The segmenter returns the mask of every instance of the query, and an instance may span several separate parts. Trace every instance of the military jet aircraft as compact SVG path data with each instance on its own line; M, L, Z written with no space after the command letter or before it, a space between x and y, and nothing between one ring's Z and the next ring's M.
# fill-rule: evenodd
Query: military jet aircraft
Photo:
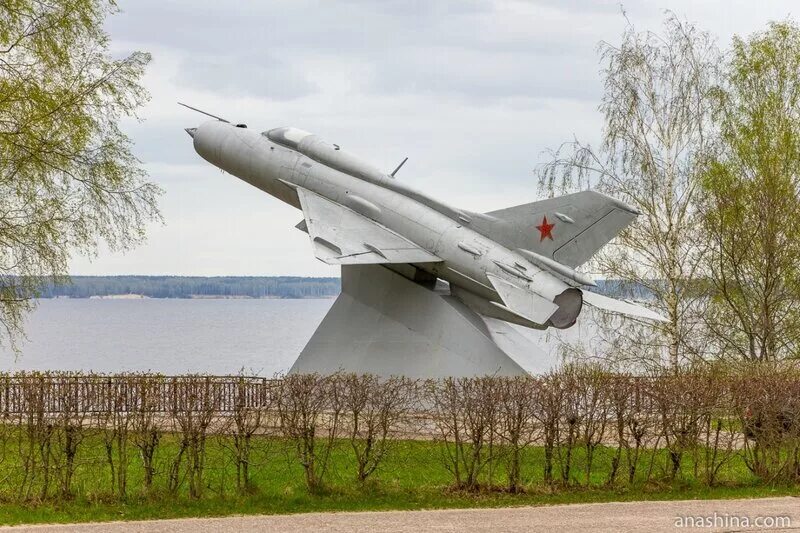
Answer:
M440 311L428 311L423 294L409 284L391 296L377 286L379 277L360 284L351 279L357 265L380 265L432 292L440 279L449 283L449 299L455 298L477 315L532 328L568 328L576 322L584 304L649 320L662 320L659 315L640 305L617 300L580 288L595 285L591 279L576 270L639 215L635 209L618 200L590 190L485 213L472 212L443 203L403 183L396 175L402 164L392 172L383 171L311 133L292 127L279 127L260 133L191 107L216 119L187 130L198 154L208 162L302 211L303 219L296 227L308 234L315 257L327 264L342 265L343 290L376 312L388 313L386 298L396 300L390 305L397 314L397 300L409 300L403 320L409 330L421 330L430 326L408 324L418 319L411 314L441 316ZM329 334L325 344L338 354L363 341L375 348L403 344L396 335L375 333L382 326L375 321L365 342L363 332ZM428 334L424 346L441 342L442 332ZM338 330L356 327L351 319L336 321Z

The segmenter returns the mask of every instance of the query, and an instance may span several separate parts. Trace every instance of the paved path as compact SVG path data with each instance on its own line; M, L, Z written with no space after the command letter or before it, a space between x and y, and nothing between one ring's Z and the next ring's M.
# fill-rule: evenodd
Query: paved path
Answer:
M290 515L230 517L226 518L188 519L81 524L64 526L52 525L0 528L0 531L29 531L35 533L76 532L81 531L118 533L127 532L212 533L260 531L287 533L312 531L317 532L377 532L381 533L474 532L504 531L511 532L545 531L549 533L573 531L645 532L664 531L680 531L676 524L680 517L690 516L713 520L716 516L718 528L706 527L702 531L761 531L765 530L800 531L800 497L783 497L748 500L705 500L584 504L511 508L422 511L315 513ZM763 527L744 527L733 523L733 516L753 522L759 518ZM788 517L791 521L778 527L764 527L778 521L777 517Z

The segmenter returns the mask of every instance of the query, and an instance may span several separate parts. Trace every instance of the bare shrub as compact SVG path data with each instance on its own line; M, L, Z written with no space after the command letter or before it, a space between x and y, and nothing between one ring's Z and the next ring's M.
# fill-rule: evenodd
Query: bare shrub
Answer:
M800 480L800 368L793 366L786 370L785 385L785 393L786 403L784 428L786 428L785 438L787 439L787 450L792 463L791 469L787 473L788 481L796 483Z
M738 420L744 434L743 446L741 451L744 462L753 473L764 481L770 483L780 480L795 481L800 477L800 428L798 423L800 416L800 375L796 367L786 364L762 363L742 363L736 379L732 384L733 402Z
M592 471L597 449L604 441L612 407L610 395L611 376L599 365L589 365L580 368L576 374L576 380L578 400L577 404L578 408L580 439L583 445L585 453L585 466L586 484L591 485Z
M41 500L46 499L50 492L52 468L51 462L53 433L55 429L46 402L50 396L51 379L48 373L20 373L19 378L19 391L20 401L23 411L20 420L23 428L18 432L17 447L23 471L18 482L18 498L23 501L37 498Z
M127 377L123 380L113 380L109 378L104 381L98 404L102 407L96 414L96 423L102 436L106 462L109 468L110 480L110 492L125 500L127 494L127 478L129 458L129 433L133 411L127 403L129 388L134 385L136 377Z
M310 492L315 493L322 491L331 453L334 448L340 430L339 426L342 409L342 395L337 376L322 376L315 374L293 374L285 377L278 386L277 403L282 435L292 444L296 456L304 470L306 486Z
M607 485L612 485L616 483L621 464L623 451L628 443L625 423L628 412L630 402L631 390L626 379L622 376L615 376L615 379L609 380L608 384L608 394L611 404L611 412L613 417L615 440L616 438L616 450L611 462L611 466L607 480Z
M539 423L542 433L542 442L544 450L543 478L546 484L552 484L554 480L553 474L555 451L558 439L563 408L563 399L562 378L559 372L552 371L537 379L538 393L535 397L535 403L534 416Z
M561 416L556 419L555 428L555 457L559 467L561 482L565 485L569 485L572 480L572 468L574 451L578 443L581 420L581 404L582 393L580 389L582 385L578 371L578 367L574 365L567 365L559 372L560 378L555 384L560 388L559 397L561 403L560 408Z
M234 393L234 406L223 431L231 436L231 440L228 445L223 438L223 445L232 456L236 471L236 480L237 492L244 494L252 491L251 471L254 461L254 451L253 440L257 433L262 430L267 422L269 412L273 405L274 397L271 393L261 394L254 402L248 395L250 388L242 376L239 376L235 384Z
M439 441L443 450L444 467L453 475L455 488L475 491L480 488L480 476L484 469L488 470L489 485L492 480L492 470L495 457L493 438L496 433L497 389L497 378L487 377L448 379L429 382L428 389L431 400Z
M86 420L88 413L82 402L81 388L82 384L80 376L68 373L59 376L49 382L50 387L55 387L55 396L60 400L53 415L53 427L51 451L55 470L59 478L60 488L60 493L63 498L69 498L73 497L72 484L76 468L79 448L86 436L87 427Z
M416 389L416 382L405 378L392 378L384 379L374 375L343 374L339 378L343 413L347 418L346 430L357 465L356 479L362 483L378 468L397 441L391 438L393 433L399 431L408 421L408 415Z
M157 449L162 437L163 429L159 426L160 393L162 392L165 380L162 376L151 376L139 375L132 378L131 384L135 389L135 395L136 401L132 411L130 421L132 433L132 442L138 450L143 469L143 490L149 493L152 489L156 471L155 466L155 458Z
M540 435L539 427L535 417L538 400L539 389L537 380L527 377L513 377L515 378L500 379L497 384L498 388L497 422L498 434L502 443L507 447L507 479L509 492L517 493L522 491L522 454L527 448L539 439Z
M719 365L707 365L694 369L684 377L686 387L694 391L692 400L698 411L698 442L693 451L694 478L710 486L716 485L722 468L736 457L740 431L731 415L730 391L728 386L730 379L727 369Z
M676 372L662 374L649 381L649 391L658 419L659 437L663 437L669 460L665 473L668 479L673 480L682 472L683 462L686 453L695 453L698 444L703 408L702 400L692 379L692 370L682 369Z
M11 469L7 469L3 466L10 460L17 459L11 446L13 434L19 426L19 419L11 413L8 404L7 400L1 404L4 408L0 410L0 497L9 493L12 486L12 478ZM10 375L7 373L0 373L0 395L7 397L10 389Z
M12 470L5 468L4 464L14 457L14 452L11 448L12 438L15 422L12 416L7 413L0 413L0 473L0 497L9 494L12 486Z
M186 376L172 381L173 407L172 416L181 435L179 450L172 462L169 480L169 488L172 492L176 491L180 483L181 458L186 454L186 477L188 481L189 497L198 498L202 495L206 453L206 444L209 427L218 411L219 403L219 389L213 386L211 376Z
M625 461L626 479L629 484L634 484L641 456L648 438L651 437L653 421L643 389L646 384L644 380L629 375L615 375L609 377L608 385L609 389L608 393L616 438L616 448L609 474L608 483L612 484L616 481L618 472L622 465L623 454Z
M585 460L585 481L587 485L591 484L592 470L594 465L596 449L604 442L612 404L609 398L607 373L598 364L568 365L561 369L559 382L561 406L561 416L557 418L556 429L557 457L561 473L561 479L564 484L573 483L573 472L574 450L579 447L583 448Z

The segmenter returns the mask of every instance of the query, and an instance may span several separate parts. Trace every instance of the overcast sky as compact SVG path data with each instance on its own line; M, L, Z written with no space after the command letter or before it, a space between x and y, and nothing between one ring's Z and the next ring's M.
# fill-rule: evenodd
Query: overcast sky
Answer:
M575 136L594 144L599 137L602 123L597 108L601 95L596 46L600 41L618 42L626 23L618 1L550 0L519 2L479 1L318 1L120 0L121 13L107 21L115 55L141 49L154 55L144 82L153 98L141 114L144 122L125 125L151 178L167 191L160 202L166 224L151 226L147 243L126 254L101 253L96 259L75 258L70 266L73 274L279 275L339 275L338 268L328 267L314 258L306 235L294 228L302 213L200 160L183 128L194 126L204 118L174 103L180 100L261 131L286 124L306 129L389 171L406 156L410 158L397 178L465 210L489 211L538 199L534 169L543 159L543 151ZM791 16L794 2L738 0L700 1L637 0L623 3L626 15L638 30L659 30L667 8L716 35L724 48L734 34L746 35L764 28L767 22Z

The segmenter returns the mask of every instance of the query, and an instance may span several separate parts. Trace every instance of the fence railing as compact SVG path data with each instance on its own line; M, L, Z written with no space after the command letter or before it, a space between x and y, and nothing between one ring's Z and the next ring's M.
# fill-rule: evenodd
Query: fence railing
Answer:
M31 412L56 413L70 413L125 412L141 410L157 413L170 413L184 409L187 403L201 397L211 402L215 411L222 413L231 412L238 408L252 408L270 404L270 396L278 380L251 376L169 376L138 374L100 375L75 375L55 373L0 375L0 414L17 414Z

